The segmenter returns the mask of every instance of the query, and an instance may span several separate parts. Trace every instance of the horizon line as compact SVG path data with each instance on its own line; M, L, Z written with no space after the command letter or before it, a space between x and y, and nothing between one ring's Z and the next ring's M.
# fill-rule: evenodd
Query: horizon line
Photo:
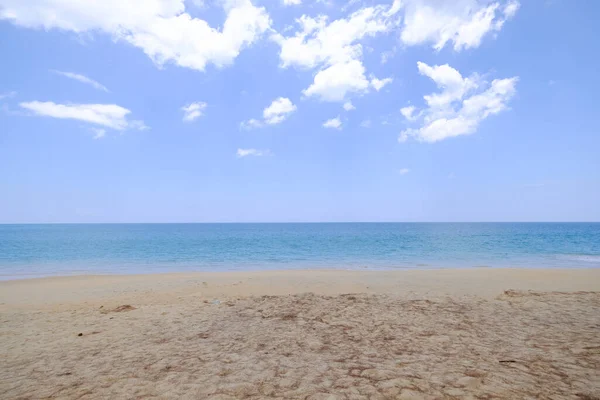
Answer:
M161 224L165 225L172 224L207 224L205 225L214 224L404 224L431 224L454 223L464 224L473 223L494 223L498 224L505 223L600 223L600 221L244 221L240 222L232 221L215 221L213 222L0 222L0 225L148 225L152 224L157 225Z

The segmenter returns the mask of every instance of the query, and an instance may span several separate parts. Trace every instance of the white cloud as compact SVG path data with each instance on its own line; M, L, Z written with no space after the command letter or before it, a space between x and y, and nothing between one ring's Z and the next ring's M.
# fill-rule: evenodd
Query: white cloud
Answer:
M148 129L142 121L128 120L127 117L130 112L130 110L114 104L57 104L53 102L47 102L34 101L20 103L20 107L30 111L35 115L63 119L73 119L118 130L133 129L137 129L141 130Z
M342 123L339 117L338 117L327 120L328 121L324 122L322 126L326 128L341 129Z
M302 0L283 0L283 4L286 6L296 5L300 5L302 2Z
M499 31L506 20L514 16L519 7L519 3L515 0L504 2L499 1L491 3L484 0L465 0L445 1L423 0L406 0L403 24L400 37L403 43L407 45L417 45L427 43L431 43L436 50L441 50L447 43L452 43L454 50L458 51L479 46L484 36L492 32ZM503 2L505 7L500 7Z
M347 101L343 106L344 110L349 111L355 110L356 108L352 103L351 101Z
M15 91L9 91L11 92L0 93L0 100L5 99L12 98L12 97L16 96L17 92Z
M265 123L270 125L277 124L282 122L293 112L298 108L287 98L279 97L272 102L270 106L269 106L263 110L263 116Z
M520 3L516 0L512 0L507 3L503 11L504 14L506 18L510 18L514 17L514 16L520 7Z
M401 9L403 4L403 0L393 0L392 6L391 7L386 13L386 15L390 16L396 14Z
M245 149L239 148L238 148L236 154L238 158L241 158L249 156L264 156L269 155L271 154L269 150L260 150L252 148Z
M433 80L442 91L441 93L436 93L431 95L423 96L427 103L431 108L442 109L446 107L451 103L462 98L469 91L477 87L477 76L475 75L471 78L463 78L461 74L455 69L446 64L432 67L422 62L418 62L417 65L420 74L428 77Z
M387 8L382 6L363 8L353 13L347 18L342 18L328 23L328 17L323 15L314 18L304 15L296 20L301 29L293 36L285 37L276 33L272 38L281 46L280 57L282 67L295 66L309 68L325 65L329 66L337 63L360 58L362 54L362 47L359 41L366 37L389 31L393 24L384 14Z
M193 102L181 108L182 111L184 112L183 121L187 122L191 122L202 116L208 104L204 102Z
M191 17L185 10L184 0L99 0L77 1L51 0L0 0L0 19L8 20L19 26L48 30L56 29L78 33L93 32L103 32L118 40L124 40L141 49L159 66L171 62L179 66L203 71L208 63L221 67L230 65L244 47L251 45L270 27L270 19L264 7L255 7L250 0L230 0L222 2L227 16L221 30L213 28L204 20Z
M451 137L474 133L481 121L508 108L508 103L516 91L517 77L493 80L490 85L475 74L468 78L463 78L458 71L447 65L430 67L429 65L419 62L418 67L421 74L430 77L442 91L423 97L428 107L421 111L415 116L415 107L405 107L403 114L407 119L414 121L422 117L421 127L407 129L401 133L398 141L402 142L413 136L417 140L431 143Z
M262 127L263 125L262 121L255 119L249 119L251 120L241 122L240 124L240 128L248 130L256 128Z
M55 70L52 70L52 72L80 82L91 86L97 89L106 92L110 92L105 86L94 80L83 75L75 73Z
M245 129L252 129L262 127L266 125L274 125L282 122L298 108L288 98L280 97L272 101L270 105L263 110L263 120L251 119L240 124L240 128Z
M382 33L389 32L395 25L396 21L393 17L398 10L395 3L392 7L384 6L365 7L351 14L347 17L329 22L328 17L322 15L315 18L304 15L297 19L300 29L292 36L285 37L280 34L276 34L271 37L281 46L280 57L282 68L293 66L304 68L318 68L314 81L303 93L306 97L315 96L324 101L344 101L347 95L354 93L365 93L369 87L369 81L365 75L365 69L362 62L363 47L360 40Z
M400 175L405 175L409 173L410 171L411 170L407 168L403 168L398 171Z
M420 115L415 115L416 107L414 106L407 106L400 109L401 114L408 120L411 121L415 121L419 116Z
M371 124L371 120L366 119L368 120L363 120L360 125L363 128L370 128L372 123Z
M381 79L381 80L374 77L371 77L371 85L376 89L374 90L379 91L388 84L392 83L393 79L392 77Z
M352 60L347 62L335 64L318 72L315 77L313 83L302 92L306 97L317 96L322 100L331 102L344 101L348 93L365 93L370 85L364 74L365 70L360 60Z
M381 64L386 64L395 54L397 50L395 46L392 50L386 51L381 53L380 60Z
M143 131L151 129L146 125L145 125L144 121L140 120L133 120L129 122L128 127L130 129L138 130Z

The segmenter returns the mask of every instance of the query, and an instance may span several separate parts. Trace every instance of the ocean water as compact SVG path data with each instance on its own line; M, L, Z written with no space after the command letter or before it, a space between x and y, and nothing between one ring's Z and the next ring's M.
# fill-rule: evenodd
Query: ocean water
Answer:
M80 224L0 225L0 279L9 279L57 275L174 272L317 268L362 269L404 269L492 267L555 268L600 268L600 223L283 223L279 224Z

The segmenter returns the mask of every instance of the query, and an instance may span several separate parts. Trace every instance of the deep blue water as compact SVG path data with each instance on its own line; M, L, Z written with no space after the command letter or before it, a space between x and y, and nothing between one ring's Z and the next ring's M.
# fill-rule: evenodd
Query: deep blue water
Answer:
M508 267L581 268L600 267L600 223L302 223L280 224L78 224L0 225L0 279L57 275L121 273L137 273L308 268L379 269L436 268L485 266L492 267Z

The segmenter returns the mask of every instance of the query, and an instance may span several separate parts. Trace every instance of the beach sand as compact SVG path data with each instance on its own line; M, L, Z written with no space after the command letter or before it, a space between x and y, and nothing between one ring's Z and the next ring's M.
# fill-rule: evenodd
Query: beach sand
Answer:
M76 276L0 282L0 398L13 399L59 398L64 399L257 399L268 398L291 399L600 399L600 270L484 269L393 271L280 271L116 276Z

